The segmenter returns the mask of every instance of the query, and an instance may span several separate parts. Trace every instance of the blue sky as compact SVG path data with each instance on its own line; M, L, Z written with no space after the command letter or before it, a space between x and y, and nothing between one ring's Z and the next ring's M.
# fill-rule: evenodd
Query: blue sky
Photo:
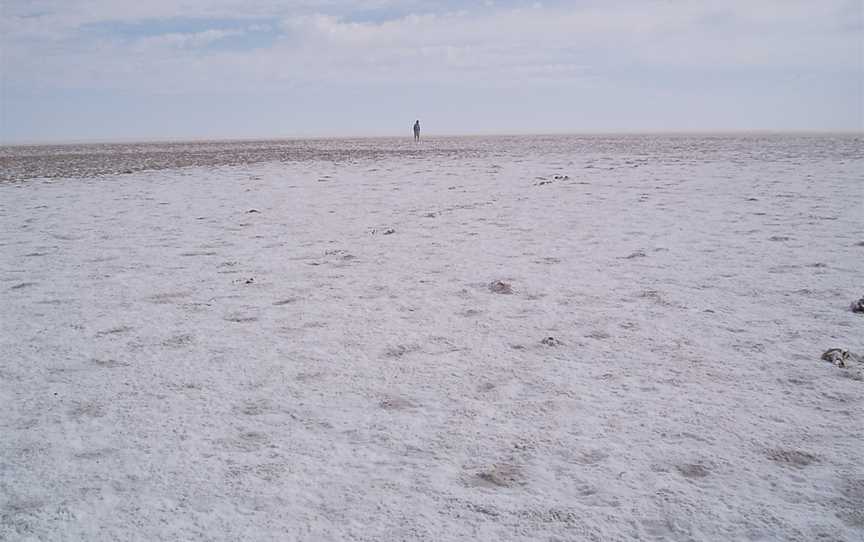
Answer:
M657 0L487 1L353 0L3 0L0 16L0 138L2 142L233 137L403 135L418 117L428 134L752 130L864 130L862 57L864 29L861 0Z

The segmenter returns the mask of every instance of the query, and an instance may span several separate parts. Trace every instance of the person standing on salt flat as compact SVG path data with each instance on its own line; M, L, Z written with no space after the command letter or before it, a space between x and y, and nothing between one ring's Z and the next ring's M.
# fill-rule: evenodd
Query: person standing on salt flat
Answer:
M415 142L419 142L420 138L420 125L419 120L416 120L414 126L413 125L414 136Z

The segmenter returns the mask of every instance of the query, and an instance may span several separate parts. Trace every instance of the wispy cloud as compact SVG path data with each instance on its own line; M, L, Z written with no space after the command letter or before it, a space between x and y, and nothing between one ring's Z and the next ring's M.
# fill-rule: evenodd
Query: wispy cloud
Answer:
M250 52L245 60L250 69L240 72L254 88L267 71L254 68L269 62L274 66L291 67L295 78L318 79L325 75L375 76L383 71L407 69L437 77L450 68L463 73L474 69L485 78L491 75L512 76L514 71L529 77L534 73L572 75L574 66L602 73L604 67L633 63L668 66L712 65L719 68L749 66L852 67L855 36L843 29L844 3L820 3L782 2L701 4L660 2L589 4L583 7L508 7L478 11L458 10L412 14L378 22L351 21L352 2L329 4L339 15L315 12L307 1L294 4L291 14L274 2L151 2L119 8L115 2L41 2L31 6L29 13L18 6L7 26L10 68L14 76L37 83L81 85L82 81L58 79L65 70L46 69L54 63L87 63L93 70L114 70L116 61L136 54L136 71L146 80L156 65L164 67L167 59L183 72L186 63L176 60L177 49L187 49L191 61L202 62L198 49L226 37L243 35L247 29L206 28L193 32L171 32L129 39L121 34L92 40L82 29L85 25L113 20L142 21L168 19L179 16L252 18L265 17L277 20L279 33L269 49ZM220 50L203 59L215 70L236 69L235 56ZM33 71L33 56L46 55ZM147 50L149 58L139 56Z
M241 36L245 34L245 30L224 30L210 29L201 32L185 33L169 33L146 37L135 40L130 44L138 52L149 51L156 49L179 49L200 48L229 37Z

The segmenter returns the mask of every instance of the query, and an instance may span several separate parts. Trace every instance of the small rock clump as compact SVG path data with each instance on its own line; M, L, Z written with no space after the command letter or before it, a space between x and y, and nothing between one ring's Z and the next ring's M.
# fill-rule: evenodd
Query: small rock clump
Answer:
M548 336L541 340L541 344L551 347L554 347L559 346L563 343L557 339L551 336Z
M492 293L501 294L513 294L512 286L508 283L503 281L497 280L490 283L489 288Z
M861 363L863 358L847 350L837 348L833 348L826 351L822 354L821 359L829 362L840 368L848 368L851 362L856 362Z

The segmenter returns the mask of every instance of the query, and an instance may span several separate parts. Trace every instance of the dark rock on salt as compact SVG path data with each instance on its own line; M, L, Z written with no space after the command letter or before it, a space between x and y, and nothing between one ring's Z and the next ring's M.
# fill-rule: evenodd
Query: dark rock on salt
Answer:
M547 346L554 347L559 346L563 343L557 339L551 336L541 339L541 343Z
M830 362L840 368L848 368L851 362L862 362L862 358L859 356L847 350L837 348L833 348L824 352L821 357L822 360Z
M508 283L498 280L490 283L489 288L491 292L499 294L513 294L512 286Z

